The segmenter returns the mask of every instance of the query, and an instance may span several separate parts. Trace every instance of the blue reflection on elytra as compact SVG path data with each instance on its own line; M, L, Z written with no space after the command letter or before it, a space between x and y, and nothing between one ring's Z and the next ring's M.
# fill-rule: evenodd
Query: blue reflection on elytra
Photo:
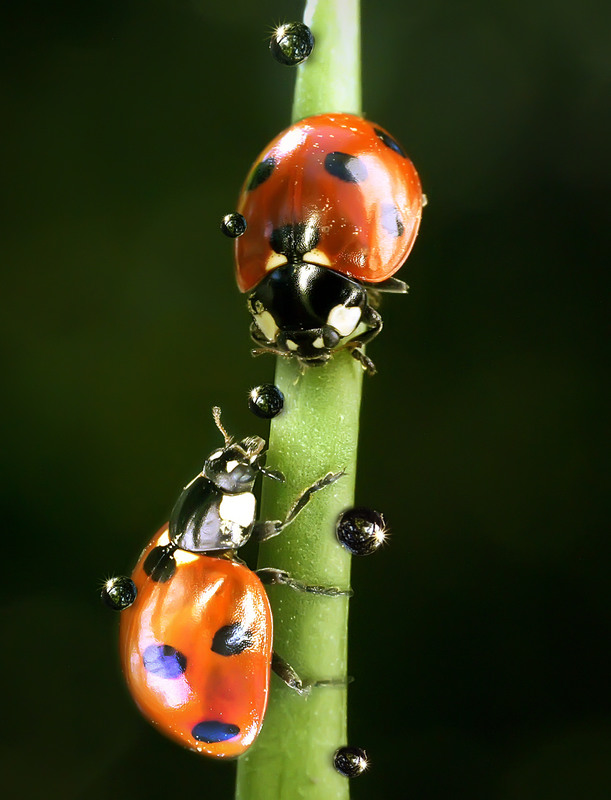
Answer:
M169 679L175 679L180 677L185 671L187 663L186 656L182 653L169 645L151 645L143 652L143 661L145 669L149 672L159 677Z

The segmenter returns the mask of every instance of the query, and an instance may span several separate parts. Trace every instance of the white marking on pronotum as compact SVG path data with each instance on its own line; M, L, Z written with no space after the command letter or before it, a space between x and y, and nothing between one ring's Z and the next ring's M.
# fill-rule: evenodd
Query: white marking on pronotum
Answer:
M294 351L298 350L298 345L292 340L286 340L286 345L289 350Z
M164 546L170 543L169 529L166 529L162 535L161 533L161 535L157 541L157 546Z
M280 266L282 266L288 263L287 257L281 253L272 252L269 256L266 262L265 267L265 272L270 272Z
M354 331L360 320L361 316L361 309L358 307L348 307L341 305L336 305L330 312L327 320L329 325L333 327L343 336L348 336Z
M177 565L183 565L192 562L198 558L198 554L185 551L181 549L174 550L173 556ZM157 541L157 546L165 546L170 543L169 529L166 529Z
M257 325L267 339L271 342L275 341L279 329L271 313L267 311L264 311L258 314L255 314L255 320Z
M320 335L319 337L315 339L312 343L312 347L319 349L324 347L324 344L323 339Z
M253 523L255 518L256 502L254 494L248 492L231 495L228 494L224 495L219 505L219 515L222 521L235 523L242 527L247 527Z
M236 460L231 460L226 463L226 470L228 473L232 471L237 466L239 462Z
M174 558L177 565L179 566L187 564L197 560L200 554L194 553L179 549L174 552Z
M331 266L331 262L327 255L322 251L318 249L312 249L306 253L303 257L304 262L308 263L327 267Z

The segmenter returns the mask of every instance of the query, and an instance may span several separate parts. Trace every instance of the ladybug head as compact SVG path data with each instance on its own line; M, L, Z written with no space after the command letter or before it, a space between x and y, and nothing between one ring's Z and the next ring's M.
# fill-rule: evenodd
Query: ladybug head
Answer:
M263 348L280 354L297 357L306 364L319 365L329 360L334 349L351 340L361 331L360 325L366 326L368 299L367 290L358 281L324 266L313 263L296 261L276 268L267 275L248 296L247 304L252 318L251 337Z
M278 472L266 469L263 465L265 457L265 442L260 436L251 436L234 443L220 422L220 408L214 407L213 414L215 421L225 440L225 446L213 452L206 460L202 474L224 492L233 494L251 491L257 475L261 473L275 480L284 480L284 476Z

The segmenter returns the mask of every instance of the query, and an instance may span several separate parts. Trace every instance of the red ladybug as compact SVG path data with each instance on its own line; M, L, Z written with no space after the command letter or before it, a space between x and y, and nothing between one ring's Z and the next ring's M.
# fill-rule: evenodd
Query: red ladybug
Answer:
M260 577L235 558L236 551L254 534L260 541L278 534L292 521L314 493L336 481L342 475L330 473L304 491L284 521L255 522L256 503L252 490L258 473L283 481L282 474L263 467L265 441L256 435L233 443L221 427L217 408L214 416L225 437L225 447L211 453L201 473L182 491L168 522L154 537L140 557L131 578L117 577L107 581L101 596L113 609L121 611L120 651L123 670L132 695L143 715L166 735L190 749L209 756L224 758L238 757L253 743L262 725L266 709L271 667L293 688L302 692L303 684L287 664L272 651L273 627L270 605ZM283 573L265 569L266 580L297 585ZM339 590L319 588L325 593L338 594Z
M146 570L147 559L159 548L167 548L171 541L168 526L164 526L144 551L132 575L139 599L122 614L120 633L121 661L130 692L144 716L169 736L188 748L209 756L234 757L244 752L254 741L262 724L268 700L273 629L270 605L262 583L253 571L229 558L212 557L181 550L173 551L177 573L166 581L155 581Z
M369 305L379 291L406 292L405 284L392 278L409 254L416 237L422 213L423 197L418 173L400 145L387 131L373 123L351 114L326 114L304 119L277 136L258 157L246 180L239 201L237 214L226 216L222 227L225 233L236 238L237 283L242 292L249 292L248 304L253 320L250 333L262 349L298 358L309 364L325 363L336 348L347 346L366 367L371 366L358 348L378 334L382 327L381 316Z

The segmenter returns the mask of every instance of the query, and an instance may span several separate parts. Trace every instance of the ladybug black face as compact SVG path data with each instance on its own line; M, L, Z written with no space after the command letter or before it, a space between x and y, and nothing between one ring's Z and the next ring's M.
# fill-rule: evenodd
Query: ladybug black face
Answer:
M248 305L255 325L251 332L256 342L268 349L274 349L296 356L310 364L323 363L328 360L333 349L337 348L341 342L352 338L362 320L363 312L367 304L367 292L359 283L346 276L324 267L308 263L291 263L273 270L248 297Z
M206 461L204 466L203 475L223 491L232 494L251 491L259 471L258 462L265 446L264 440L256 436L247 438L239 442L213 452Z

